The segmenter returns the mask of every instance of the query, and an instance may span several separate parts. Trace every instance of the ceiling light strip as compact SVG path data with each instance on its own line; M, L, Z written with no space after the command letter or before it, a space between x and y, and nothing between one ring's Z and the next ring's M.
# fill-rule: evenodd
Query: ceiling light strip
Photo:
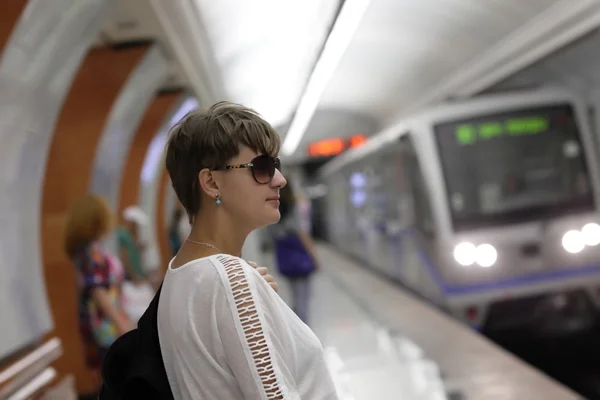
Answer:
M297 148L316 110L323 92L353 37L356 30L372 0L345 0L321 54L309 79L305 90L300 100L298 107L282 144L282 153L286 156L293 154Z

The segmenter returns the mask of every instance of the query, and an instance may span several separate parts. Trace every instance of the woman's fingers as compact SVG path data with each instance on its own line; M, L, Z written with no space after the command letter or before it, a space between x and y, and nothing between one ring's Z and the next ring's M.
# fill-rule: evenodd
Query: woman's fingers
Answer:
M269 275L267 275L264 277L268 284L272 287L275 292L278 292L278 284L275 280L273 276Z
M278 292L278 284L273 276L268 273L268 268L259 266L259 265L254 262L250 261L249 260L248 264L255 268L267 283L277 292Z

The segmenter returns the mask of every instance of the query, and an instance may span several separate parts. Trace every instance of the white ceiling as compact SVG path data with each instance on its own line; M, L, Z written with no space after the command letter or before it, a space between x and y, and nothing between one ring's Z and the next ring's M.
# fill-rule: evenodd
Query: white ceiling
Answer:
M371 118L383 128L407 113L452 97L468 97L492 86L574 41L600 25L600 0L371 0L369 5L327 84L318 101L318 110L341 110ZM342 3L337 0L121 0L113 17L106 25L102 35L110 41L134 40L152 37L161 42L173 62L172 82L190 87L204 104L224 99L240 102L257 110L276 126L289 127L305 92L307 85ZM322 115L307 126L297 152L304 152L307 139L351 134L347 123L330 124L323 120Z
M431 90L449 74L464 67L496 43L555 3L555 0L374 0L365 15L347 51L321 99L321 107L345 108L365 112L384 120L410 105L426 92Z
M516 90L544 85L555 85L569 88L574 92L580 94L591 103L600 104L600 69L600 30L596 29L569 46L562 48L528 67L519 71L486 91L490 92Z
M309 76L317 60L336 14L339 4L339 0L218 0L196 0L223 84L225 95L231 99L256 109L273 125L278 126L287 122L296 108Z

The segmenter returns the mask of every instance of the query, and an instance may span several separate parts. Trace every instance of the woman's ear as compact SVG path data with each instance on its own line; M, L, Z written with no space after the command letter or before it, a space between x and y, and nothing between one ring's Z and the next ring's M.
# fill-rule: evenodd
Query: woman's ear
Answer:
M219 189L218 184L214 178L214 176L208 168L203 168L198 174L198 180L201 188L203 192L207 195L212 198L216 198L219 193Z

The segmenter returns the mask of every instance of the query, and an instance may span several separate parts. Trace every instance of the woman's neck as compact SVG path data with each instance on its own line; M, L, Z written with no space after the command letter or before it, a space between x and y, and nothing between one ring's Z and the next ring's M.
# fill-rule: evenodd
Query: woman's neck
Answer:
M242 248L249 232L239 229L233 221L226 221L226 216L218 212L211 213L199 213L196 217L193 224L188 238L193 244L198 245L198 242L214 246L219 252L239 257L241 257Z

